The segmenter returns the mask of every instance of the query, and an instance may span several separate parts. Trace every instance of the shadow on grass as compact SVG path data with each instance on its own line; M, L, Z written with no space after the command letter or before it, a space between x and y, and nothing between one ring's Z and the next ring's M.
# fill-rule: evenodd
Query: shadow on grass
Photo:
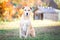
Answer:
M19 38L19 34L18 29L10 30L0 30L0 40L60 40L60 27L58 26L56 27L37 27L35 28L36 32L36 37L35 38L29 37L25 39L21 38Z

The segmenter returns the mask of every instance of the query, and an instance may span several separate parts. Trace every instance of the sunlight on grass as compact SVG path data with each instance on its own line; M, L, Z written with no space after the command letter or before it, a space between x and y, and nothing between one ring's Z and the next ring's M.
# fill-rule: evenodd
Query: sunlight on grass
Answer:
M58 21L46 20L34 20L33 22L32 20L32 25L35 27L42 27L53 26L60 26L60 22Z
M48 27L55 26L60 26L60 22L58 21L46 20L31 20L31 23L33 27L47 27L50 26ZM19 25L20 21L21 20L15 20L11 22L0 22L0 29L16 29L20 27L20 23Z

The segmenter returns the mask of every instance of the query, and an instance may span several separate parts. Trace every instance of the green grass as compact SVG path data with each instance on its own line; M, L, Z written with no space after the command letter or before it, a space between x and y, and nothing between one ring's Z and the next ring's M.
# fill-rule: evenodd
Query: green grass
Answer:
M20 39L18 35L19 35L18 29L10 30L0 30L0 40L60 40L60 27L47 28L41 28L43 27L39 28L35 28L36 32L36 37L35 38L29 37L25 39L21 38Z

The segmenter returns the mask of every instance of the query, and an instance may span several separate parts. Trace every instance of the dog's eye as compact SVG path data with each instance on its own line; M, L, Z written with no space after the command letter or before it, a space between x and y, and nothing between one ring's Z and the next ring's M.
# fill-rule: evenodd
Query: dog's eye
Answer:
M29 9L28 11L30 11Z
M25 10L26 12L26 9Z

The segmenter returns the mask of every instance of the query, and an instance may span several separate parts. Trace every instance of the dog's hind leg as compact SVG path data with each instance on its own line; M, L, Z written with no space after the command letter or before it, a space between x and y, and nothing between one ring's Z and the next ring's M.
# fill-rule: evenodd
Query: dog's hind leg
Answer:
M30 31L30 35L33 37L35 37L35 31L33 27Z

